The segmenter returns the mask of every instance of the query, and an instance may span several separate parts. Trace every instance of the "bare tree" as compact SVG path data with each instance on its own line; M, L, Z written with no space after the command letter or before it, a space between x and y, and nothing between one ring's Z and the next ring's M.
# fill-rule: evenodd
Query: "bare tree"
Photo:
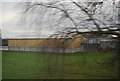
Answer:
M54 1L40 2L29 2L23 3L22 7L23 11L22 18L30 20L31 18L31 22L29 22L38 26L36 27L44 27L44 25L47 25L48 28L57 30L58 31L51 36L60 37L71 37L77 34L87 34L85 33L92 34L98 34L100 35L105 34L112 35L116 35L119 41L118 46L118 51L120 48L120 30L119 23L118 7L117 9L118 4L118 0L104 0L98 1L100 0L91 1L77 0L52 0ZM111 62L112 61L119 57L118 56L114 58L112 58ZM118 52L119 54L119 51Z
M117 0L106 0L98 1L98 0L90 2L84 2L80 0L76 1L71 1L73 0L68 1L66 0L62 1L58 0L53 0L55 1L41 2L30 2L24 3L24 8L23 12L25 17L28 16L28 17L33 16L34 18L34 24L41 26L43 25L40 25L44 23L47 24L51 24L48 26L50 26L49 28L55 27L60 31L58 31L52 36L62 36L60 37L68 36L72 36L76 34L90 33L101 34L113 34L118 36L119 38L120 34L120 30L119 26L117 26L118 15L117 4L118 3ZM46 19L45 18L43 22L41 16L44 17L45 15L47 16ZM31 13L34 14L36 15L31 15ZM33 21L32 22L33 24Z

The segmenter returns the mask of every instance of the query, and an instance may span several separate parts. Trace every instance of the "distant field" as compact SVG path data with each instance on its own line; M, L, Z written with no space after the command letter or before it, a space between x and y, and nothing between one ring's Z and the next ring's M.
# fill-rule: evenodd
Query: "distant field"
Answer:
M63 54L47 53L29 52L19 52L7 51L3 51L3 79L112 79L117 77L117 62L112 65L100 64L103 63L110 58L114 56L114 54L112 53L92 53L82 52L67 54Z

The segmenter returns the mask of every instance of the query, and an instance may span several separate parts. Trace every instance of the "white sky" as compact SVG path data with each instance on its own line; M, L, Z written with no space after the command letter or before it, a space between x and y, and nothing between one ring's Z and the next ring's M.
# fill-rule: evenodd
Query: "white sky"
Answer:
M35 38L35 37L39 38L39 37L43 38L44 37L48 37L50 33L51 34L55 32L55 30L45 29L47 28L40 30L39 28L33 27L31 25L31 27L27 25L21 25L18 23L20 19L20 10L17 6L18 2L23 1L23 2L26 0L16 0L18 1L14 0L9 0L9 3L8 0L0 0L3 2L0 2L0 20L1 18L0 23L0 28L2 31L2 38L19 38L17 37L22 38L30 37L31 39L31 37ZM34 1L36 0L32 0L30 1Z
M38 37L36 38L42 37L42 38L44 37L48 37L49 35L50 34L54 32L54 31L51 30L50 32L48 29L42 29L41 31L37 29L37 31L35 28L29 27L26 25L21 25L19 24L20 16L20 10L21 9L17 8L16 7L18 3L16 2L3 2L1 3L0 4L0 17L1 21L0 22L0 26L2 30L2 38L24 38L29 37L27 38L31 37L29 38L33 37L34 38Z

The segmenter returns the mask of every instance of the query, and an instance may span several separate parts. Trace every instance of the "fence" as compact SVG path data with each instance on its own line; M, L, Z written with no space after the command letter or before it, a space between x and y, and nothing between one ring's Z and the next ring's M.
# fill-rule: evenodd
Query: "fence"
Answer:
M13 47L3 46L2 49L3 50L17 51L29 51L42 52L55 52L64 53L62 52L67 53L80 51L80 48L40 48L26 47Z
M81 44L81 48L85 51L102 51L111 52L115 52L117 47L118 41L116 40L97 40L97 42L89 42L87 41Z

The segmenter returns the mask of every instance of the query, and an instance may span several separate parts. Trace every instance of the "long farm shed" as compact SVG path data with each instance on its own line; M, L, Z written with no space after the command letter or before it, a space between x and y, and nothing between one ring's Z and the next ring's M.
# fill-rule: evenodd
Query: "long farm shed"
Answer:
M32 50L29 49L36 49L34 48L38 49L38 48L40 49L36 51L44 51L42 50L43 48L45 52L50 52L47 50L50 50L52 52L56 51L56 52L58 51L59 53L59 50L65 50L63 51L69 50L69 52L72 52L73 49L75 51L76 48L78 50L80 48L80 44L83 42L83 38L82 35L76 35L75 37L71 38L41 38L43 39L39 38L34 38L34 39L32 38L30 39L31 38L27 39L20 38L22 39L18 38L20 39L7 39L8 43L8 47L9 49L14 48L11 50L15 50L15 48L20 50L21 52L22 50L19 49L25 48L24 49L25 52L25 49L32 51Z

